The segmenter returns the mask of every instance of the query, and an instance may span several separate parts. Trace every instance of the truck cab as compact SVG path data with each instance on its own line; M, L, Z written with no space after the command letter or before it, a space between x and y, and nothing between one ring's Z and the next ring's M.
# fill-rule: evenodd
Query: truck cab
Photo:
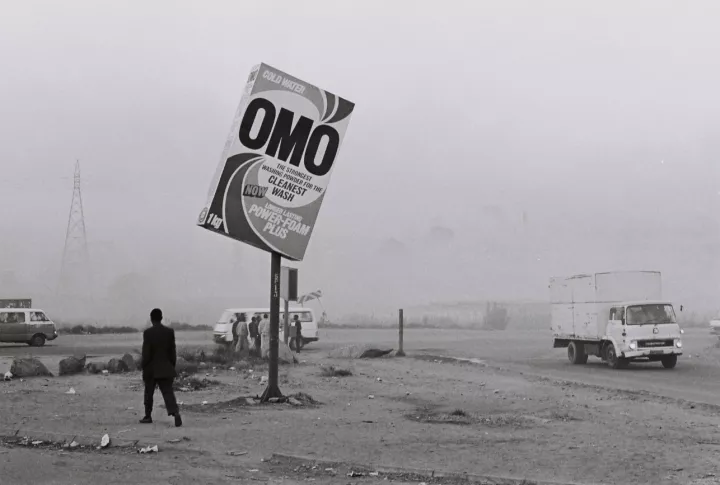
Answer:
M678 355L682 355L682 338L683 330L679 327L673 306L669 301L650 301L626 302L609 307L606 331L607 340L613 344L611 349L607 346L604 358L611 364L622 366L626 363L635 360L660 361L664 367L669 368L675 367Z

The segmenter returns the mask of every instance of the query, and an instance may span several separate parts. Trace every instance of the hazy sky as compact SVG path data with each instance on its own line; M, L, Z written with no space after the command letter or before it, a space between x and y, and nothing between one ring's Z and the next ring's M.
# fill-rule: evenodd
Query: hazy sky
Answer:
M268 293L268 255L195 227L250 67L262 61L354 101L356 106L301 273L302 290L324 289L326 305L338 312L447 299L498 297L546 298L548 277L556 274L651 267L665 271L667 289L699 306L718 307L720 230L717 217L720 206L720 89L720 3L713 1L423 1L301 2L245 1L5 2L0 19L0 165L0 201L6 233L0 240L0 269L22 272L31 292L57 277L69 209L74 159L81 160L86 222L95 271L106 285L126 272L136 272L178 297L215 294L263 297ZM456 237L445 250L423 245L423 238L434 224L452 228ZM390 237L406 245L405 259L383 255L378 248ZM486 206L497 206L506 212L506 223L491 222ZM526 211L530 227L521 233L522 211Z

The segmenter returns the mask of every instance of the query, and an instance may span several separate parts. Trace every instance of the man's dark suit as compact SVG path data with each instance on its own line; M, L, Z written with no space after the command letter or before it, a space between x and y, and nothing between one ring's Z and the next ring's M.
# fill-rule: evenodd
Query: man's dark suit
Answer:
M145 393L144 397L145 411L147 418L151 415L153 404L153 395L156 387L160 388L166 407L168 415L174 415L179 412L175 396L172 388L174 379L177 375L175 368L176 360L176 347L174 330L159 323L153 323L152 327L145 330L143 334L142 363L142 372L145 385Z

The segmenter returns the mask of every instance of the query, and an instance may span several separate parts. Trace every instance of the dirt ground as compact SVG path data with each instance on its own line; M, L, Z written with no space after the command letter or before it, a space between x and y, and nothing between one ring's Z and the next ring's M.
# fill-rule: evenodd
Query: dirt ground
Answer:
M303 353L299 364L281 367L281 389L285 395L303 392L319 403L251 405L246 398L261 394L265 386L259 380L267 368L210 369L177 393L186 425L176 429L165 413L157 391L153 425L138 424L142 413L142 385L139 373L26 379L0 383L0 481L4 484L77 484L105 482L134 484L247 483L473 483L517 484L522 483L691 484L720 483L720 406L643 390L621 389L525 372L501 362L460 362L431 349L409 351L407 357L354 360L328 359L326 350ZM330 365L353 373L342 377L325 377L322 369ZM105 433L113 440L107 449L96 449ZM138 454L138 448L157 445L159 453ZM74 440L77 447L63 447Z

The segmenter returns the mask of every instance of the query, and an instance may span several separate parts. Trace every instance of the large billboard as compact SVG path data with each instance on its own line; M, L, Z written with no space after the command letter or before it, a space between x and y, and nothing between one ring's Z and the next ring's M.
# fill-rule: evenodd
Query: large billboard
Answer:
M209 193L208 200L197 221L199 226L270 252L275 252L290 260L301 261L305 254L354 107L353 103L265 64L260 64L252 69Z

